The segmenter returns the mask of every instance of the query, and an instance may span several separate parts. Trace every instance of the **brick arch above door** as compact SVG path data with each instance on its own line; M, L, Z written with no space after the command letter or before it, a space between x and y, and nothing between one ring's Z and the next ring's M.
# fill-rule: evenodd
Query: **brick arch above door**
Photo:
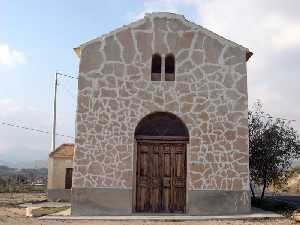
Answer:
M134 134L136 139L142 136L146 136L161 137L165 136L174 137L183 137L187 139L189 138L189 133L187 128L183 121L177 116L175 114L168 112L155 112L150 114L149 114L142 119L138 124L135 130Z

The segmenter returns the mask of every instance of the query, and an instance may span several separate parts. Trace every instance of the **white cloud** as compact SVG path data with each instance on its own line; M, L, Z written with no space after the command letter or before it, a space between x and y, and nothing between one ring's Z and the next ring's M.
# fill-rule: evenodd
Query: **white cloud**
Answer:
M275 3L278 1L264 1L270 4L262 4L260 0L245 1L231 0L227 0L226 2L218 0L210 0L203 8L199 10L203 25L223 35L225 35L236 41L254 48L270 48L278 50L283 50L297 46L300 46L300 19L288 13L284 6Z
M300 80L299 74L300 68L299 60L300 50L300 16L299 12L300 4L300 0L288 0L284 1L280 0L249 0L245 1L235 0L157 0L151 1L144 0L145 10L156 9L160 11L168 6L175 12L183 14L187 17L193 14L196 22L210 30L250 49L254 54L248 63L249 104L252 104L254 100L259 99L263 102L266 111L277 116L296 120L295 126L300 132L300 105L297 104L300 98L299 86ZM188 16L184 10L188 7L190 10Z
M12 98L0 98L0 120L5 120L2 122L16 122L21 125L25 125L36 128L44 129L48 130L50 125L51 125L51 120L50 120L46 118L51 118L51 117L48 112L42 109L40 109L34 106L29 105L23 102L19 102Z
M234 0L209 0L205 1L193 0L144 0L144 11L137 13L131 13L132 19L142 18L145 12L160 11L180 12L183 6L191 6L197 15L198 23L217 33L246 46L253 47L271 47L280 50L291 48L296 46L300 46L300 16L297 15L297 10L300 6L300 2L296 0L287 0L286 3L280 0L266 0L263 2L260 0L250 0L246 1Z
M292 48L296 47L300 47L300 20L298 24L291 21L286 21L286 18L279 17L277 18L273 18L273 21L269 24L274 26L275 21L278 24L284 24L281 26L274 27L274 32L272 33L276 34L271 37L272 45L278 50L283 50Z
M0 98L0 166L2 161L23 161L39 159L46 159L50 150L51 140L52 114L49 108L45 108L29 105L28 103L12 98ZM57 119L57 133L74 136L74 117L69 113L65 113L64 108L66 106L64 101L59 101ZM3 122L37 129L50 132L47 134L1 124ZM56 141L57 146L66 142L72 142L73 140L65 137L57 136Z
M255 54L248 63L249 105L256 99L261 99L265 107L265 110L277 116L289 119L296 119L295 127L300 131L300 115L296 113L300 111L300 107L297 103L300 96L299 92L295 92L300 81L300 78L296 75L300 69L300 66L294 58L300 53L300 17L296 11L300 6L299 1L293 0L288 0L285 2L278 0L267 0L263 1L257 0L246 1L232 0L223 1L219 0L211 0L206 3L204 7L198 8L199 19L199 23L211 30L249 48Z
M26 64L26 59L24 53L20 51L11 48L6 44L0 44L0 64L9 65L22 64Z
M0 99L0 115L10 115L11 113L15 113L19 111L20 110L20 106L13 101L13 99L9 98L4 98Z
M35 145L33 144L37 142L29 138L32 134L26 130L5 125L1 122L14 124L19 125L23 125L38 128L45 127L43 125L43 121L46 121L41 111L37 111L35 108L23 103L18 103L15 99L11 98L0 98L0 154L3 158L7 153L7 155L11 154L12 149L17 148L23 149L26 144L30 144ZM20 147L21 142L25 143Z
M143 18L146 13L157 12L171 12L175 13L178 12L176 5L173 3L176 1L177 3L177 0L145 0L143 3L144 5L144 9L140 12L131 12L127 14L129 21L134 21Z
M14 143L13 145L13 142L3 139L0 139L0 155L9 153L9 149L13 147ZM0 164L1 166L1 162L0 160Z

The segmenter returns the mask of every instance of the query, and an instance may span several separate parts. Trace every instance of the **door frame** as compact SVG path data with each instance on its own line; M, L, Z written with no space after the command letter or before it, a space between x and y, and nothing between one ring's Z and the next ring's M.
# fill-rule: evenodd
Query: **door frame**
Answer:
M150 213L137 212L136 209L136 202L137 180L137 162L138 164L137 157L138 152L137 145L138 147L138 142L155 143L184 143L185 145L185 158L186 162L185 171L185 184L186 186L185 191L186 191L185 195L186 201L185 200L184 212L181 214L187 214L188 208L188 174L187 172L189 167L188 163L189 159L188 154L189 141L189 137L181 136L148 136L137 135L134 139L133 165L133 169L132 190L132 213L144 214L148 214ZM169 214L174 215L174 212ZM154 214L158 214L160 213L156 213ZM167 213L163 213L161 214L165 214Z

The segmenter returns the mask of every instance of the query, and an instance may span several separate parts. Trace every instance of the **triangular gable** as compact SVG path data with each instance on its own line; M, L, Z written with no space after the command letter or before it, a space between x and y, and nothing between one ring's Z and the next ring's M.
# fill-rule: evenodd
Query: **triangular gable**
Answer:
M49 157L58 158L73 158L74 152L74 144L63 144L61 145L54 151L49 154Z
M253 54L249 49L242 46L215 33L199 25L187 20L183 15L175 14L176 13L160 12L157 12L153 13L146 13L143 19L138 20L122 27L116 29L108 33L104 34L99 37L95 38L91 40L81 44L78 48L74 48L75 53L80 57L81 52L80 49L86 45L99 41L103 40L108 37L116 34L124 30L129 28L136 29L143 29L143 30L147 29L147 26L151 26L153 23L153 19L160 18L165 18L169 20L176 20L180 22L182 26L184 26L188 27L193 30L202 32L206 35L218 40L219 41L229 45L233 47L238 47L245 50L246 54L246 58L247 62L248 60Z

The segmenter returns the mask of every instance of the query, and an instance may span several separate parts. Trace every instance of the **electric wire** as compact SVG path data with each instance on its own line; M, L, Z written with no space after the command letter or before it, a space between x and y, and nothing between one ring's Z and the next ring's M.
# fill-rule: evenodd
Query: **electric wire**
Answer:
M75 79L79 79L79 77L72 76L68 74L57 72L57 75L63 76L68 78Z
M0 121L0 124L6 126L17 128L23 129L25 130L37 132L39 133L50 134L50 132L26 126L19 125L15 123L11 123L2 121ZM68 74L57 72L56 71L57 75L62 76L68 78L75 79L79 79L79 77L72 76ZM72 139L75 137L71 136L57 133L54 135L64 137ZM60 86L65 86L63 88L67 93L73 97L76 97L65 87L66 86L61 84L63 83L60 83Z
M48 131L46 131L30 127L26 126L19 125L14 123L4 122L5 121L0 121L0 124L6 126L17 128L23 129L25 130L37 132L46 134L50 134L50 132ZM71 136L57 133L54 135L64 137L72 139L75 139L73 138L75 137Z

